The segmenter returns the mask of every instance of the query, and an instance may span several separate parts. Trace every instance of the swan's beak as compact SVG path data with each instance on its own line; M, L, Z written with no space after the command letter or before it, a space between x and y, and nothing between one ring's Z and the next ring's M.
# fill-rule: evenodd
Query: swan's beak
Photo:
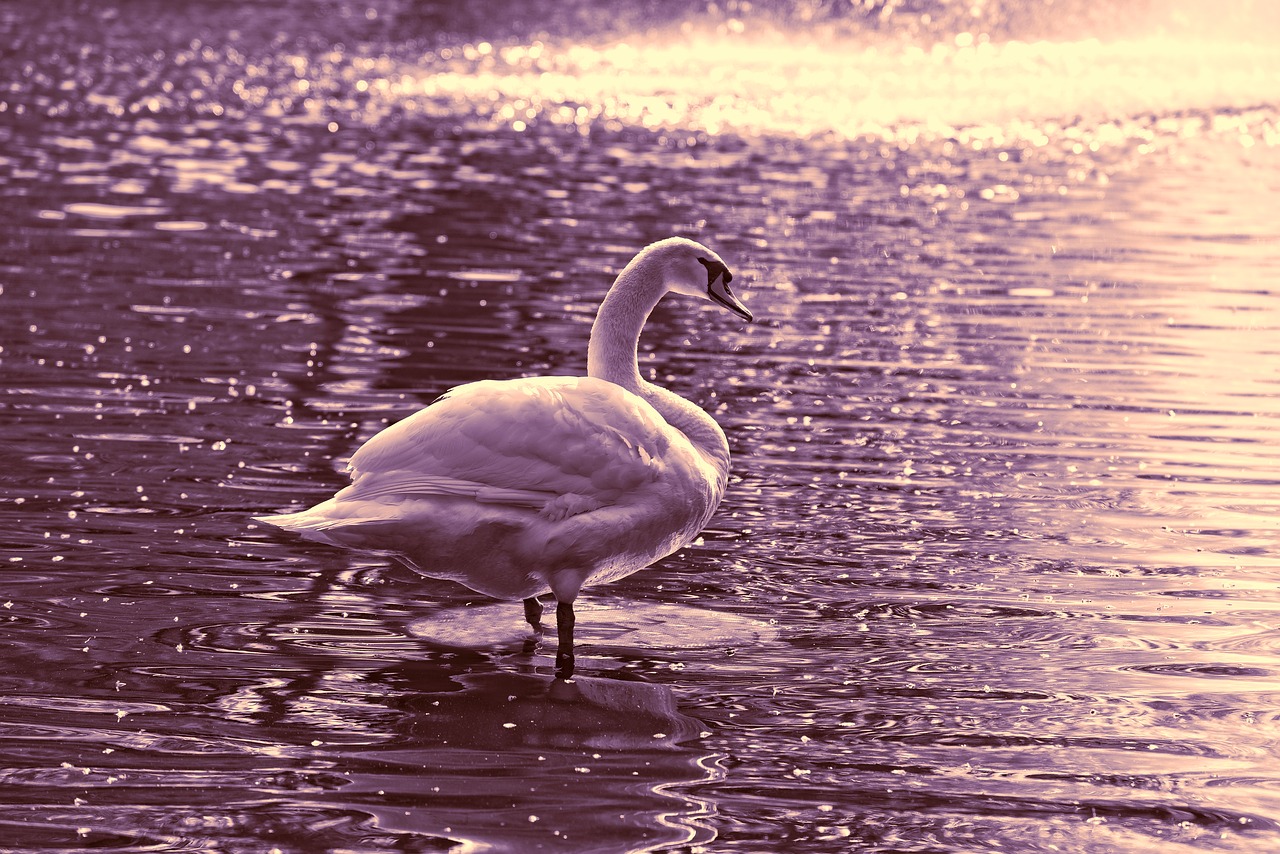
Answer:
M727 272L711 278L708 284L708 295L711 300L720 304L748 322L753 320L752 314L736 297L730 289L727 280L729 276Z

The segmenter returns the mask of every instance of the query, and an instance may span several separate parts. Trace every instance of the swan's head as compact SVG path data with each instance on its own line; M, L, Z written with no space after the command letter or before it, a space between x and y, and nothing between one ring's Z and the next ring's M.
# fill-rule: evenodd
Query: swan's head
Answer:
M751 312L739 301L730 288L732 274L722 259L715 253L699 243L683 238L672 238L650 247L665 249L669 255L665 273L669 290L691 296L708 299L726 308L750 323L753 318Z

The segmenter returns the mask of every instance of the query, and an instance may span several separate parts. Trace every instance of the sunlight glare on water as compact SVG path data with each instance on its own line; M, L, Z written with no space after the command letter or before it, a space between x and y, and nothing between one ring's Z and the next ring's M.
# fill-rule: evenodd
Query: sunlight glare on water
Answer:
M1269 40L1160 35L1139 40L1058 42L976 41L970 32L957 35L953 44L868 46L848 39L819 42L777 31L733 33L689 31L642 36L597 47L574 45L560 51L542 44L495 49L486 42L478 59L444 72L430 66L385 88L418 109L454 111L460 103L491 109L492 118L521 131L537 120L582 126L595 122L657 129L853 138L863 136L911 142L921 137L1034 144L1059 143L1066 128L1079 127L1073 146L1152 133L1150 116L1173 110L1190 112L1257 107L1271 97L1280 66ZM1198 120L1180 124L1180 133L1196 127Z
M394 1L255 4L118 2L63 12L56 3L0 7L0 391L1 461L0 847L28 850L974 851L1267 851L1280 844L1280 453L1280 219L1280 55L1272 3L728 2L436 4ZM320 501L346 482L342 464L362 441L456 385L478 379L581 372L593 311L612 276L640 246L678 232L723 254L756 321L750 327L687 299L663 302L641 339L641 370L718 418L735 455L727 499L698 542L648 570L583 594L579 623L581 674L572 687L551 683L548 641L530 638L518 607L417 575L385 555L354 554L270 536L250 517Z

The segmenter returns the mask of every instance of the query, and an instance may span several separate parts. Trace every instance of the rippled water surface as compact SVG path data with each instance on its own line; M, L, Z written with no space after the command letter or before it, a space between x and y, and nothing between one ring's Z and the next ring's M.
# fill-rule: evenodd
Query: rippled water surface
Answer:
M391 2L11 4L0 10L0 562L0 850L219 851L1265 851L1280 846L1280 223L1280 67L1270 6L1243 4L1237 17L1203 5L928 3L722 5L662 2L604 13L593 3L440 6ZM717 416L736 456L729 494L702 540L679 554L580 600L580 679L552 686L549 648L528 642L516 604L500 605L380 558L285 540L252 525L251 515L312 503L343 484L342 462L364 439L462 381L583 370L588 324L614 272L642 245L675 232L701 239L729 260L756 324L680 299L659 306L642 341L645 370Z

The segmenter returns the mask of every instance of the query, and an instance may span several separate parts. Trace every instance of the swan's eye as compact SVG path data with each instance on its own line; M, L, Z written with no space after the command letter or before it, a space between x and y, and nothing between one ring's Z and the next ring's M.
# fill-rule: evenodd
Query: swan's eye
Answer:
M732 275L725 265L719 262L699 257L696 259L707 269L708 275L708 287L710 288L717 277L723 277L723 280L726 285L732 281Z

